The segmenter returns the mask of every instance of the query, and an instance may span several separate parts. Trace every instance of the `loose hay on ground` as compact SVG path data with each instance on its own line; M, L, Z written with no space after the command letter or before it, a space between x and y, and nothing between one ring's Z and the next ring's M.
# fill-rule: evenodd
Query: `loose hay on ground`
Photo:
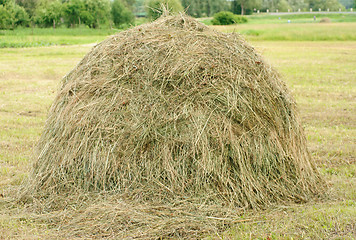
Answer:
M184 14L177 16L166 16L152 23L137 27L113 36L94 47L74 69L63 79L57 96L51 108L39 145L38 157L24 195L40 203L37 210L42 213L60 209L68 209L68 204L74 207L66 216L73 216L69 222L54 216L56 224L62 226L67 232L84 236L89 232L93 236L111 236L153 238L158 236L196 238L197 234L219 232L229 223L236 221L236 212L249 208L259 209L275 204L307 201L320 193L323 188L323 184L307 149L304 133L299 120L295 102L280 77L240 35L216 32ZM108 203L101 198L90 198L76 206L75 199L87 193L108 194ZM90 222L91 231L85 231L84 222ZM67 195L72 201L62 201Z

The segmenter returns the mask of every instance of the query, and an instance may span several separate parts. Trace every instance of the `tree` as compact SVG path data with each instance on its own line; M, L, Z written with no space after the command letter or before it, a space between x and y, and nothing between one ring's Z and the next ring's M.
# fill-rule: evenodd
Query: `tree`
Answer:
M0 8L1 6L0 13L0 28L3 29L12 29L17 27L18 26L25 26L28 24L29 20L28 14L26 12L24 8L16 4L15 1L11 0L0 0Z
M109 0L68 0L63 6L63 10L65 18L67 22L68 26L74 26L84 24L90 27L95 28L99 27L101 25L107 24L111 15L110 10L110 4Z
M63 10L68 26L74 27L76 24L79 24L80 26L81 22L82 12L86 10L85 9L84 2L81 0L70 0L64 4L63 9Z
M182 0L182 4L184 8L185 9L186 9L188 15L195 17L202 17L202 16L204 13L203 5L201 1L199 0Z
M353 7L354 1L355 0L339 0L340 3L348 9Z
M208 16L212 16L216 13L223 11L231 10L227 0L182 0L182 5L189 15L196 17Z
M36 9L37 5L37 2L39 1L35 0L16 0L16 4L17 4L25 9L31 19L35 14Z
M25 9L22 7L14 3L8 5L8 8L11 15L13 19L13 23L15 27L18 26L23 26L27 25L29 21L29 17Z
M84 23L87 25L91 27L96 28L100 26L101 25L107 25L108 23L111 18L110 10L111 12L110 0L85 0L85 7L87 12L92 16L92 20L90 22Z
M0 5L0 29L7 29L12 25L12 21L10 13L8 11L4 5Z
M46 27L53 26L54 29L59 23L62 16L63 18L63 7L61 2L57 0L52 1L46 0L41 0L38 4L34 17L35 22L41 26Z
M207 16L212 16L216 13L223 11L230 10L230 6L226 0L208 0L207 3L207 11L206 9Z
M9 5L8 4L13 2L13 0L0 0L0 5L7 6L5 5Z
M261 4L261 0L236 0L232 1L232 12L236 14L242 14L240 15L250 14L252 13L254 8L259 8Z
M344 7L337 1L339 0L309 0L309 7L313 9L314 10L318 10L319 8L323 10L324 10L328 9L332 11L336 11L340 9L338 8L344 9Z
M288 3L293 11L298 11L300 8L303 12L303 10L307 10L308 6L308 2L303 0L288 0Z
M277 9L281 12L287 12L289 8L290 10L291 8L287 1L285 0L279 0L277 4Z
M180 0L148 0L147 5L146 12L147 10L147 16L151 19L156 19L161 16L162 12L162 5L166 7L168 11L173 12L178 12L183 11L183 8L181 4Z
M121 27L122 25L129 24L133 24L135 19L134 15L133 14L124 3L120 0L114 0L112 4L112 10L111 8L112 18L114 23L116 27Z

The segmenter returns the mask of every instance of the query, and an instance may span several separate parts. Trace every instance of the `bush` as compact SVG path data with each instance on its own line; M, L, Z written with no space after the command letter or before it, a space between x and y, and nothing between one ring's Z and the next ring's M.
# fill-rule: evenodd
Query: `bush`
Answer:
M162 5L166 7L169 12L178 12L183 11L183 8L181 4L180 0L148 0L146 9L147 15L150 19L156 19L162 15L162 8L161 10Z
M249 20L246 17L242 16L236 15L231 12L225 11L221 11L223 12L216 13L213 18L212 23L214 25L229 25L239 23L245 23Z
M235 16L235 23L239 24L242 23L247 23L248 21L247 17L236 15Z

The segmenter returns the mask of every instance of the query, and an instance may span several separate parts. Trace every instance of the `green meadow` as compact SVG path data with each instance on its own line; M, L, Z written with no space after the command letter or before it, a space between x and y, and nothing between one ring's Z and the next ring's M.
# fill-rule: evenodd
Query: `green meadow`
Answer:
M244 35L247 40L260 41L356 41L356 22L348 23L289 23L249 24L243 24L227 26L211 26L219 31L228 32L236 32ZM108 35L112 35L121 31L117 29L101 29L97 30L81 28L75 29L42 29L37 28L33 29L0 30L0 48L12 48L35 47L62 45L77 45L98 43L105 39Z
M216 29L225 32L236 32L244 35L247 40L258 41L351 41L356 41L356 14L322 14L314 13L312 14L276 15L270 15L264 14L248 16L248 23L226 26L212 26ZM330 19L330 23L321 23L320 21L326 18ZM201 20L206 24L210 24L211 18ZM316 20L313 19L315 15Z
M356 23L304 23L286 24L246 24L226 26L211 26L219 31L228 32L236 32L244 35L247 40L254 41L356 41Z
M316 14L286 15L268 15L264 14L248 16L248 23L228 26L212 26L216 29L225 32L236 32L244 35L247 40L258 41L356 41L356 14ZM0 48L9 48L38 47L60 45L76 45L98 43L105 39L108 35L112 35L123 30L120 29L93 29L81 27L82 28L59 28L55 29L49 28L20 28L13 30L0 30ZM211 18L203 18L199 20L207 25L211 25ZM147 19L141 18L136 20L136 24L146 23ZM320 20L326 17L330 19L331 23L320 23ZM316 21L314 21L314 16L316 16Z
M247 24L270 24L274 23L275 24L279 24L288 23L288 20L290 20L290 23L319 23L322 19L326 18L330 19L330 21L334 23L347 22L356 22L356 14L350 13L338 13L326 14L314 12L315 13L292 14L294 13L288 14L269 14L263 13L251 15L247 16L248 20ZM211 25L211 17L209 18L203 18L199 20L207 25ZM315 15L315 20L313 19Z
M356 233L356 101L356 23L353 18L349 22L313 23L261 23L259 17L251 16L249 24L230 26L214 26L217 30L229 32L233 31L243 33L249 42L279 71L297 101L302 122L307 136L309 148L320 172L327 181L328 187L325 198L319 201L296 205L279 206L272 209L257 212L252 210L247 211L240 217L246 220L238 223L222 234L206 237L211 239L356 239ZM24 212L22 205L8 207L10 198L27 176L33 160L34 150L43 128L48 110L56 94L61 78L76 65L85 54L91 49L91 45L100 41L119 30L65 29L19 29L12 31L0 31L0 239L57 239L59 229L48 222L40 220L36 221Z
M57 45L77 45L82 44L97 43L105 39L109 35L115 34L121 30L114 29L101 29L79 28L59 28L55 29L51 28L20 28L13 30L0 30L0 48L11 48L34 47L39 47Z

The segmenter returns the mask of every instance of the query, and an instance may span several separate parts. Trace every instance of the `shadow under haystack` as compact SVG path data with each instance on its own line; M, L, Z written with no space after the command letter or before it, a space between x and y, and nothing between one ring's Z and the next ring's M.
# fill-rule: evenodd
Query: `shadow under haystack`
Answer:
M169 202L173 199L202 199L207 203L216 203L243 208L263 208L269 205L291 201L298 202L306 201L319 192L321 180L307 149L305 136L298 115L295 102L280 77L240 35L217 32L185 15L163 17L152 23L136 27L113 36L94 47L72 71L63 79L57 96L50 110L44 131L40 139L38 157L31 177L30 186L35 195L47 196L56 193L70 193L77 189L86 192L107 192L121 194L129 199Z

